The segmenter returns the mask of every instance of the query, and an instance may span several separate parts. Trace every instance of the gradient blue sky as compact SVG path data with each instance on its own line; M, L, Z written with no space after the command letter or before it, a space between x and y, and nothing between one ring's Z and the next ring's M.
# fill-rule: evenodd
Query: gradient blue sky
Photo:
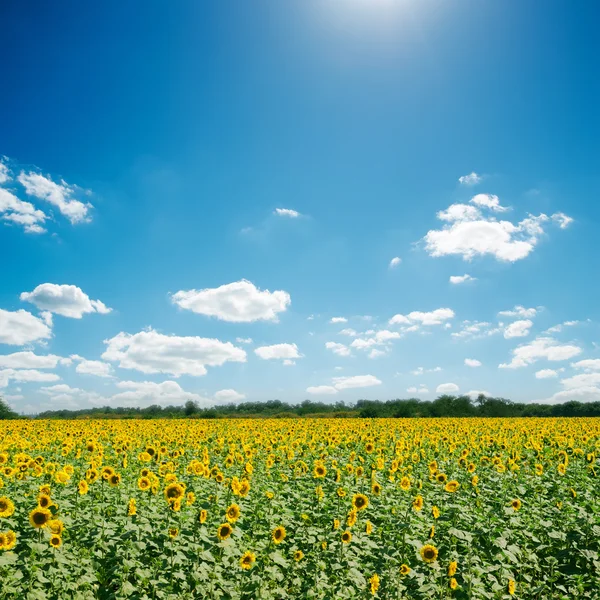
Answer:
M4 58L0 107L0 266L0 392L18 410L30 412L48 408L181 403L190 397L205 405L242 399L354 401L359 398L436 397L439 393L483 391L521 401L600 400L599 291L600 94L598 21L600 9L596 3L402 0L256 0L252 2L100 3L3 2L0 6L0 49ZM449 277L467 275L475 279L452 284Z

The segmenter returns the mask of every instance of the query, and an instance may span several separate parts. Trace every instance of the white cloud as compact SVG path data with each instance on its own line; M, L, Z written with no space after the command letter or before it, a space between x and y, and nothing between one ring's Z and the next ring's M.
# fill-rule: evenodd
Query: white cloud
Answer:
M213 400L201 396L197 394L188 392L182 389L178 383L173 381L166 381L159 383L146 381L142 382L130 381L121 381L116 384L118 388L125 390L110 397L109 401L113 404L124 404L136 406L157 404L166 405L180 405L189 400L191 400L203 406L209 406L213 404Z
M523 337L528 335L533 324L532 320L517 320L510 324L504 331L504 338L508 339L516 337Z
M465 358L464 362L465 366L472 367L478 367L482 366L482 364L479 360L475 359Z
M561 384L567 389L571 390L580 388L584 387L597 386L600 384L600 372L595 372L591 373L584 373L580 374L561 380Z
M22 309L15 311L7 311L0 308L0 343L19 346L36 341L50 338L52 334L51 329L43 320Z
M538 337L528 344L520 345L512 351L513 357L510 363L504 364L500 364L498 368L520 368L534 363L540 359L545 359L551 361L558 361L567 360L576 356L583 351L580 347L570 344L561 344L550 337Z
M587 371L600 371L600 359L585 359L574 363L573 362L571 366L578 369L583 369Z
M522 306L518 305L511 310L501 311L497 314L500 316L511 317L532 318L536 316L537 312L537 308L526 308Z
M366 338L356 338L350 345L351 348L355 348L361 350L365 350L373 348L369 354L369 358L375 358L384 355L386 352L374 349L373 346L383 346L388 347L393 340L399 339L402 337L401 333L395 331L383 330L378 331L370 330L364 333L372 335L372 337Z
M600 401L600 387L596 386L586 386L578 388L563 390L554 394L554 395L549 398L536 401L540 403L550 404L561 403L573 400L584 403L587 402L593 402Z
M420 366L418 368L410 372L414 375L420 376L426 373L438 372L442 371L442 368L438 366L435 367L430 369L425 369L424 367Z
M452 284L459 284L469 282L476 281L476 278L473 277L468 274L465 274L461 276L450 276L449 281Z
M85 374L94 375L100 377L112 377L112 366L109 364L101 361L93 360L88 360L78 357L80 361L77 365L75 371L80 374Z
M10 381L22 383L31 382L48 382L57 381L61 378L54 373L45 372L33 369L17 370L10 368L0 370L0 387L6 387Z
M272 345L259 347L254 350L257 356L264 360L281 359L292 359L301 358L302 356L299 352L296 344L282 343Z
M292 366L296 365L296 362L294 360L288 359L284 359L282 364L284 365L282 366Z
M350 328L347 328L342 330L338 333L341 335L344 335L352 337L354 337L357 335L358 335L356 331L355 330Z
M421 386L418 388L414 386L407 388L406 392L413 393L417 393L424 394L429 393L429 391L427 387Z
M0 215L3 220L23 226L25 232L37 234L47 232L43 226L47 217L44 212L34 207L31 203L23 201L18 198L6 189L0 188Z
M348 319L344 317L332 317L329 322L332 324L343 323L347 323L348 321Z
M437 386L436 391L436 393L447 394L456 393L459 391L459 387L456 384L452 383L445 383Z
M558 376L558 372L556 370L550 369L543 369L541 370L540 370L535 373L535 377L538 379L543 379L554 378Z
M5 355L0 355L0 367L4 368L23 369L54 369L60 363L68 362L68 360L56 355L37 355L33 352L29 351L23 351Z
M392 269L400 265L401 262L401 258L399 257L396 257L392 258L389 264L389 268L393 268Z
M387 355L387 353L385 350L381 350L376 348L372 348L368 355L369 360L370 359L374 359Z
M215 399L219 402L236 402L245 399L245 395L240 393L233 389L224 389L219 391L214 394Z
M306 393L317 395L333 395L338 393L338 391L335 387L326 385L322 385L318 386L311 386L306 389Z
M290 294L281 290L271 292L267 290L262 291L249 281L241 280L215 288L208 288L200 290L181 290L172 295L172 301L182 308L204 315L216 317L221 320L231 322L278 321L278 313L286 311L291 302Z
M510 209L500 205L499 202L498 196L494 195L486 194L478 194L472 197L470 202L478 206L487 208L495 212L504 212Z
M88 203L83 203L71 197L77 189L63 181L59 184L39 174L32 172L26 173L22 171L17 180L24 186L27 194L46 201L56 206L63 215L73 224L90 221L89 211L93 206Z
M369 375L361 375L363 376L339 377L333 378L334 387L338 390L370 387L380 385L383 383L375 376Z
M206 366L220 366L229 361L236 362L246 362L246 352L230 343L216 339L186 336L163 335L151 329L133 335L122 332L104 342L108 347L102 355L102 359L112 362L118 362L120 368L139 370L144 373L168 373L175 376L186 375L201 376L207 374Z
M248 345L253 343L253 342L252 338L245 338L237 337L236 340L237 343L239 343Z
M572 223L574 219L561 212L559 212L552 215L551 219L558 224L561 229L565 229Z
M459 184L466 185L470 186L478 184L482 181L482 177L475 172L471 172L470 174L463 176L459 177Z
M335 354L342 356L351 356L351 351L346 345L334 342L326 342L325 347L330 350Z
M0 163L0 184L4 183L10 179L9 171L7 166L1 160Z
M291 209L281 208L276 208L273 213L277 215L278 216L280 216L292 218L297 218L301 216L299 212L295 210Z
M454 318L455 314L453 310L448 308L440 308L430 312L426 312L414 311L406 315L399 314L395 315L389 320L389 324L411 324L418 323L425 326L434 325L439 325L450 319Z
M459 255L465 260L470 260L477 256L492 255L498 260L512 262L523 259L532 252L544 230L542 224L551 220L558 221L560 212L550 217L544 214L537 216L530 216L515 224L507 220L498 221L493 215L485 217L476 206L461 204L454 204L437 214L438 219L446 222L442 229L428 231L424 238L426 250L432 256ZM506 210L498 204L497 196L477 195L471 200L482 208L495 212Z
M564 327L568 327L577 325L581 322L577 320L573 320L575 321L566 321L561 324L556 325L551 327L547 329L545 333L557 333L562 331Z
M100 300L91 300L79 287L72 285L60 285L49 283L39 284L32 292L24 292L20 294L20 299L31 303L40 309L67 317L79 319L82 318L83 314L97 312L101 314L108 314L112 309L108 308Z

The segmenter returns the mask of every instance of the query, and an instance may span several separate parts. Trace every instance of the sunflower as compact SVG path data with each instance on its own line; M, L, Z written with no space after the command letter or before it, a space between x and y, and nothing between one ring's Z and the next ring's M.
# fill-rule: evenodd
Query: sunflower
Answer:
M438 519L440 515L440 511L438 507L437 506L433 506L432 509L432 514L434 519Z
M352 505L357 511L361 511L367 508L369 504L368 497L363 494L355 494L352 499Z
M447 480L447 475L443 473L438 473L436 476L436 480L440 483L445 483Z
M293 557L296 562L298 562L302 560L304 556L304 553L300 550L296 550L294 553Z
M317 464L314 468L313 474L314 478L324 478L327 472L327 470L325 466L321 464Z
M411 570L409 566L405 564L402 564L399 570L401 575L404 576L408 575L408 574Z
M514 499L511 501L511 505L514 511L517 511L521 509L522 503L520 499Z
M400 483L400 487L403 491L407 491L410 489L411 485L410 479L406 476L403 476Z
M240 507L236 504L231 504L226 511L226 517L227 521L231 523L235 523L239 519L240 515Z
M472 480L471 478L471 483L473 487L476 487L478 485L479 481L479 476L477 475L473 475Z
M47 524L48 528L52 535L53 534L61 536L64 530L64 525L62 521L58 519L52 519Z
M196 497L195 493L190 491L190 492L187 493L186 498L186 505L189 506L190 506L195 503L196 499Z
M280 526L276 527L272 532L272 538L275 544L279 544L280 543L285 539L286 535L286 531L285 527L280 525Z
M174 539L179 535L179 529L177 528L169 528L168 531L169 538Z
M15 531L10 530L1 535L0 533L0 537L3 536L4 538L4 542L2 546L0 543L0 548L6 551L11 550L16 545L16 541L17 537Z
M254 564L256 560L256 555L250 551L246 551L240 559L240 565L242 569L247 570L251 569Z
M11 516L15 511L15 507L13 503L9 498L5 497L0 497L0 518L7 518Z
M457 491L460 486L459 482L456 481L456 480L452 480L447 482L444 488L446 492L451 493L453 493Z
M88 493L89 487L87 481L83 480L81 480L78 484L78 491L79 495L85 495Z
M436 560L438 555L438 551L436 547L429 544L427 544L422 547L420 551L420 555L423 560L428 563L432 563Z
M171 483L165 487L164 494L166 501L170 504L177 500L182 498L185 492L183 485L179 483Z
M341 539L344 544L347 544L351 542L352 538L352 533L349 531L347 530L342 533Z
M382 488L380 484L378 482L374 482L372 485L372 493L377 496L379 496L381 492Z
M378 575L374 574L369 580L370 587L370 591L373 596L376 595L378 589L380 585L380 579Z
M514 595L516 587L516 583L515 581L511 579L508 583L507 590L509 595Z
M562 476L565 475L566 471L566 467L565 463L562 463L558 465L557 469L558 473Z
M250 484L248 480L245 479L241 481L239 489L239 495L242 497L246 497L248 494L250 490Z
M4 533L0 533L0 550L5 550L6 542L6 534Z
M108 479L109 483L112 487L117 487L121 482L121 475L117 473L113 473Z
M148 490L151 486L151 483L149 478L145 476L141 476L138 480L137 484L138 488L142 491Z
M198 519L201 524L205 523L207 518L207 514L208 514L206 510L202 509L203 510L200 510Z
M345 497L346 495L347 494L345 489L340 487L340 488L337 489L337 496L341 498Z
M430 529L429 538L432 539L434 537L435 533L435 525L432 525Z
M365 447L365 451L369 454L373 452L374 450L375 449L373 444L371 443L367 443Z
M333 530L337 530L340 526L340 520L336 518L333 522Z
M414 500L412 505L415 511L421 511L423 507L424 501L422 496L418 495Z
M457 589L458 585L456 578L452 577L451 577L449 581L449 587L453 590Z
M37 528L44 528L51 519L52 514L47 508L43 508L39 506L32 510L29 516L29 520L32 527Z
M353 509L349 511L347 519L347 524L350 528L351 527L355 525L357 520L357 513L356 509Z
M448 577L452 577L456 574L458 565L457 561L452 561L449 563L448 570Z
M366 522L365 531L367 535L369 535L371 534L373 530L373 526L371 522L369 521Z
M137 514L137 511L136 502L135 498L131 498L128 502L128 516L133 516Z
M229 523L225 523L220 525L217 531L217 535L220 540L224 540L228 538L232 533L233 529L231 525Z
M49 542L52 547L55 548L59 548L62 544L62 539L60 535L53 534L50 538Z

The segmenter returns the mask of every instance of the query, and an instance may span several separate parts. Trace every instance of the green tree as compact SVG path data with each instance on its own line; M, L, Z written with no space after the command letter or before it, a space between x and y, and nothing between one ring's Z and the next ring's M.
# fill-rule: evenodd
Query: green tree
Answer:
M0 420L5 419L10 419L15 418L18 416L10 407L4 399L0 396Z

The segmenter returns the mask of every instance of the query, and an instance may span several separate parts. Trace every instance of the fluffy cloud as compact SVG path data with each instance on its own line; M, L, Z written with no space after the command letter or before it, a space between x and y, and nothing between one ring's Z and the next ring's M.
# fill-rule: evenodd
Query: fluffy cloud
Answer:
M445 394L450 394L459 392L459 388L456 384L452 383L444 383L439 385L438 385L436 389L436 393Z
M196 394L184 391L177 382L171 381L165 381L161 383L149 382L122 381L117 383L117 387L126 391L115 394L109 399L112 404L124 404L137 406L158 404L165 405L180 405L189 400L193 401L204 406L210 406L213 401Z
M362 376L340 377L333 378L334 387L338 390L370 387L380 385L383 383L376 377L371 375L364 375Z
M558 372L556 370L550 369L543 369L541 370L540 370L535 373L535 377L538 379L543 379L554 378L558 376Z
M23 227L25 232L34 234L45 233L44 222L47 218L46 214L42 211L34 207L31 203L23 201L18 198L6 189L0 188L0 216L5 221L17 224Z
M389 321L389 324L418 324L427 326L432 325L439 325L450 319L454 318L455 314L453 310L448 308L440 308L430 312L413 311L407 315L397 314L392 317Z
M186 336L163 335L151 329L133 335L123 332L104 342L108 347L101 358L110 362L117 362L121 368L138 370L144 373L168 373L175 376L186 375L201 376L207 374L206 366L219 366L229 361L236 362L246 362L246 352L230 343L216 339Z
M406 392L411 393L417 393L424 394L429 393L429 389L423 386L422 386L418 388L414 386L407 388Z
M468 282L476 281L476 278L473 277L468 274L465 274L461 276L450 276L449 281L452 284L460 284Z
M28 195L47 201L56 206L63 215L73 224L84 222L89 222L91 219L88 213L93 206L88 203L84 203L72 198L73 194L76 192L76 188L63 181L59 184L39 174L32 172L26 173L22 171L17 180L23 185Z
M459 177L459 184L470 186L478 184L482 181L482 177L475 172L471 172L470 174L463 176Z
M338 393L338 391L335 387L326 385L322 385L318 386L311 386L306 389L306 393L317 395L333 395Z
M588 371L600 371L600 359L586 359L573 363L571 366L578 369L582 369Z
M510 209L500 205L498 196L494 195L486 194L476 194L471 200L472 203L478 206L487 208L495 212L504 212Z
M482 366L482 364L479 360L475 359L465 358L464 362L465 366L472 367L474 367L473 368Z
M562 344L550 337L538 337L530 343L519 346L512 351L513 357L510 363L500 364L498 368L520 368L534 363L540 359L545 359L551 361L558 361L567 360L576 356L583 351L580 347L570 344Z
M31 303L40 309L67 317L79 319L82 318L83 314L96 312L102 314L108 314L112 309L108 308L99 300L91 300L79 287L72 285L60 285L49 283L39 284L32 292L24 292L20 294L20 299Z
M33 342L50 338L52 334L51 329L45 321L22 309L13 312L0 309L0 343L18 346Z
M57 381L61 378L54 373L44 372L32 369L20 370L10 368L0 370L0 387L5 387L12 381L20 383L33 382L48 382Z
M278 321L278 313L284 312L291 303L290 295L286 291L279 290L272 292L266 290L262 291L246 279L220 286L221 287L198 290L177 291L172 297L172 301L180 307L199 314L216 317L221 320L231 322Z
M425 369L424 367L420 366L418 368L410 372L414 375L420 376L426 373L438 372L442 371L442 368L438 366L435 367L430 369Z
M112 366L109 364L101 361L93 360L87 360L74 354L71 358L79 361L76 367L75 371L80 374L85 374L94 375L100 377L112 377Z
M7 165L0 161L0 184L4 183L10 179L9 171Z
M334 342L326 342L325 347L330 350L335 354L342 356L351 356L351 351L346 345Z
M572 320L574 321L566 321L561 324L556 325L546 330L546 333L557 333L562 331L564 327L568 327L577 325L581 322L577 320Z
M573 222L573 218L572 218L561 212L559 212L552 215L552 220L558 224L561 229L565 229Z
M459 332L454 332L450 335L455 338L466 338L475 339L490 336L501 332L503 330L499 327L493 327L492 323L488 322L471 321L467 320L462 322L462 328Z
M334 317L330 319L330 324L347 323L348 321L348 319L344 317Z
M344 335L348 336L353 337L357 336L359 334L353 329L349 328L345 328L339 332L340 335Z
M246 344L252 344L253 342L252 338L245 338L237 337L236 340L237 343Z
M491 255L500 261L512 262L523 259L532 252L544 230L542 225L550 221L562 223L566 220L557 216L563 213L557 213L551 217L544 214L537 216L530 216L515 224L505 220L498 221L494 215L484 216L480 208L496 213L507 209L500 205L496 196L479 194L470 201L477 206L462 204L453 204L445 210L437 212L437 218L445 223L442 229L428 231L424 238L426 251L432 256L459 255L465 260L470 260L477 256Z
M29 351L23 351L5 355L0 355L0 367L4 368L23 369L54 369L60 363L64 364L70 362L69 360L56 355L37 355L33 352Z
M215 400L219 402L236 402L245 399L245 395L240 393L233 389L224 389L219 391L214 394Z
M392 269L400 265L401 263L401 258L399 257L396 257L392 258L389 264L389 268L393 268Z
M533 318L537 315L537 308L526 308L522 306L518 305L511 310L501 311L498 314L499 316L508 317Z
M301 216L299 212L295 210L291 209L281 208L277 208L274 210L274 214L278 216L293 218L297 218Z
M508 339L516 337L524 337L528 335L533 324L532 320L517 320L505 328L504 333L504 338Z
M254 351L262 360L284 359L292 359L301 358L302 356L299 352L296 344L281 343L257 348Z

